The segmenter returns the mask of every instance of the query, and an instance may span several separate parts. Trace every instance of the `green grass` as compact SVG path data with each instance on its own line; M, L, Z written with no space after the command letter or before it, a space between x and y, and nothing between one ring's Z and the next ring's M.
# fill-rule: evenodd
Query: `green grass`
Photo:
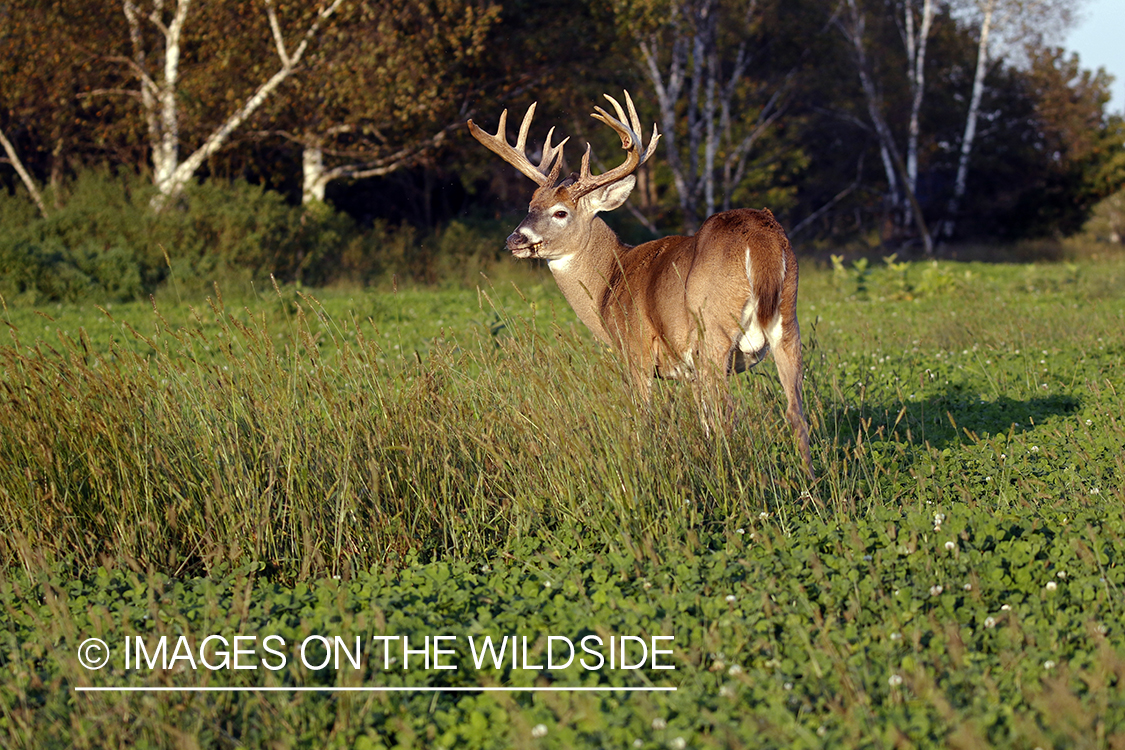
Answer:
M0 348L0 737L13 746L480 747L1116 747L1125 744L1125 596L1125 495L1125 261L1114 259L1062 265L902 264L802 268L801 307L817 483L806 482L782 413L782 397L770 361L735 382L737 427L707 438L687 387L661 382L650 408L633 403L619 364L584 332L548 277L531 272L472 291L271 289L242 300L184 300L168 289L156 305L7 307L10 341ZM595 634L675 635L674 671L479 670L408 670L304 670L293 659L279 672L84 670L76 661L77 643L94 634L117 646L130 635L280 634L291 645L309 634L343 635L527 635L540 655L547 635ZM309 694L74 693L76 685L333 685L674 684L675 694Z

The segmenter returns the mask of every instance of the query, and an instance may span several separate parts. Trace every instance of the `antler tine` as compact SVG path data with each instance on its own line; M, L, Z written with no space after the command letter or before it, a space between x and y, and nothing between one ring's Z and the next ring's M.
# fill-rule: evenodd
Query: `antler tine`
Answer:
M605 98L613 105L618 117L614 117L600 107L596 107L592 116L610 127L618 134L627 153L624 163L595 177L591 175L589 165L591 150L589 143L583 158L578 180L571 189L571 194L577 198L605 185L615 182L629 175L641 164L648 160L653 154L660 135L654 123L653 133L647 148L642 153L643 141L638 133L641 129L640 120L630 96L626 90L625 95L629 112L628 117L618 101L606 93Z
M641 123L630 95L627 90L624 92L629 112L630 136L638 146L642 143L640 136L642 129ZM645 163L655 151L656 144L660 136L654 123L652 136L645 152L640 159L639 164ZM613 104L618 116L619 121L622 126L626 118L621 106L616 99L606 94L605 98Z
M527 137L537 104L537 102L533 102L528 109L522 121L515 146L515 150L521 153L525 153L525 146Z
M562 156L564 146L569 141L569 137L565 138L557 145L552 145L551 142L555 128L551 127L548 133L543 146L541 161L537 168L539 172L548 175L548 184L553 185L557 178L563 161Z
M530 162L524 149L536 106L534 102L529 108L522 120L515 147L508 143L506 137L507 108L503 111L500 117L497 133L493 135L481 129L470 119L467 124L473 137L523 174L542 186L550 186L557 178L562 158L555 161L554 157L561 153L565 140L556 146L551 145L552 128L545 143L542 161L538 167ZM556 161L549 174L547 168Z

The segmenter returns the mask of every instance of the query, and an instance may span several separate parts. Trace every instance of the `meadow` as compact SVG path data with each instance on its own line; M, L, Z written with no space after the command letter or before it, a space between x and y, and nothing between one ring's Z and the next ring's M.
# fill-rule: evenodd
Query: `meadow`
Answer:
M590 339L544 271L498 267L474 289L272 287L203 297L170 284L149 303L4 304L0 379L0 744L16 747L694 748L717 747L1125 747L1125 256L1056 264L854 261L802 265L800 308L816 482L806 480L783 416L783 397L770 359L734 382L736 427L706 435L687 386L660 382L651 406L634 403L618 362ZM669 671L651 659L637 669L474 664L468 638L526 636L528 664L545 665L550 637L624 636L672 636ZM194 655L211 634L255 636L246 659L271 658L262 639L275 634L289 648L283 667L207 669L183 657L165 666L124 666L125 639L179 641ZM373 638L448 635L458 669L405 668L368 649ZM365 659L309 668L291 648L313 635L362 640ZM76 688L358 688L457 688L450 692L274 691L80 691ZM78 644L101 637L114 652L103 670L82 667ZM672 688L676 691L484 692L479 687Z

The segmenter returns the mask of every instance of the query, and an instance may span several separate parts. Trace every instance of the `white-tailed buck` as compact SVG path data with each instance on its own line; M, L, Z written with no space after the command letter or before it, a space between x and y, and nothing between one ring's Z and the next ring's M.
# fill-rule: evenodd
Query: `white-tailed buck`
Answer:
M578 317L603 341L622 351L641 397L650 398L652 376L693 379L702 386L725 382L726 376L753 367L772 350L788 403L787 412L806 470L812 476L808 431L802 403L802 360L797 316L798 266L785 232L769 210L737 209L708 217L694 236L670 236L633 247L624 244L596 214L621 207L635 185L634 170L654 153L660 135L655 128L646 148L642 142L640 121L627 91L628 118L618 101L606 95L616 111L616 118L597 106L593 117L615 130L627 155L624 163L599 175L591 175L589 144L578 172L559 182L563 148L568 139L552 146L553 127L548 133L538 166L531 162L524 151L536 104L525 113L514 148L507 140L505 109L495 136L468 122L469 130L478 141L538 184L526 217L506 240L514 257L544 259Z

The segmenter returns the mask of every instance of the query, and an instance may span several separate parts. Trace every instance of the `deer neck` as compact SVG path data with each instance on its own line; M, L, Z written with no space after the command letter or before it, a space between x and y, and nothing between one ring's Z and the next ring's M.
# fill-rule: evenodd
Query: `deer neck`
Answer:
M584 241L575 242L572 250L561 257L550 261L548 265L560 289L580 320L603 342L610 343L610 338L603 325L600 307L610 280L619 266L621 254L629 249L601 219L594 217L590 231Z

